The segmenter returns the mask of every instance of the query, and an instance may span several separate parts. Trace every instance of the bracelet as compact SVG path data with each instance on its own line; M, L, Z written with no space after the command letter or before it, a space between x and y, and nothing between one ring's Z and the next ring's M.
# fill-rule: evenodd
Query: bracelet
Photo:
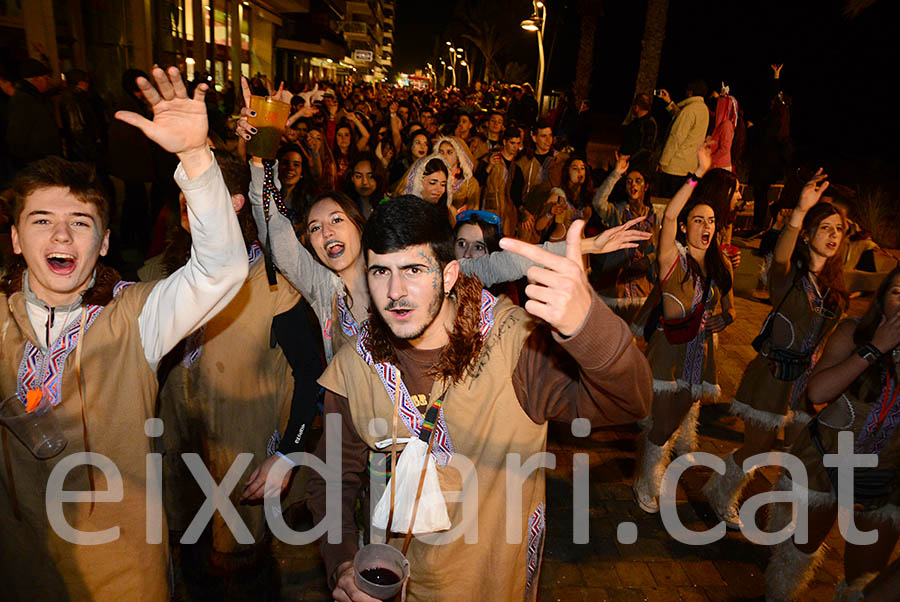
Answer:
M883 353L875 346L871 343L865 343L858 348L855 353L862 358L866 360L869 364L873 364L878 361L883 357Z

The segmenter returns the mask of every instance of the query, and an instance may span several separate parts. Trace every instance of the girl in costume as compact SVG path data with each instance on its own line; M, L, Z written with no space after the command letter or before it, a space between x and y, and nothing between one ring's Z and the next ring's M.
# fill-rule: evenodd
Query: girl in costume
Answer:
M824 540L833 527L839 508L839 500L836 493L837 475L823 465L823 454L875 454L878 458L877 468L856 468L849 488L853 491L853 520L858 532L877 531L877 541L869 545L846 542L843 555L845 578L838 586L834 600L861 600L864 585L886 566L900 534L900 491L897 486L897 473L900 468L900 439L897 427L900 423L898 371L900 354L900 268L895 268L882 282L870 307L861 319L841 321L829 339L809 381L807 394L812 403L830 403L801 432L788 451L803 463L807 479L804 488L797 473L785 470L774 485L774 490L791 497L806 494L807 507L797 498L770 506L768 532L780 531L791 523L794 502L808 518L807 544L796 544L791 537L775 545L765 575L767 600L785 601L799 599L824 553ZM839 444L839 434L851 433L845 440Z
M453 204L451 208L454 213L469 209L478 209L481 192L480 186L473 174L474 162L467 145L455 137L446 136L440 138L433 147L433 153L442 155L450 171L450 177L448 183L453 199Z
M820 170L804 188L788 223L778 238L769 275L769 288L773 307L754 343L759 353L746 368L730 409L744 421L744 444L724 458L726 467L724 476L714 472L703 490L717 515L731 528L740 529L740 520L735 506L741 491L752 475L740 468L748 457L771 450L780 428L793 418L803 424L810 420L804 405L806 380L814 365L819 347L834 327L847 305L847 297L842 278L845 221L841 213L829 203L818 203L828 184Z
M700 178L708 171L710 163L710 146L704 143L698 151L699 166L696 173L689 177L667 206L659 239L658 263L659 273L664 275L661 282L660 318L649 339L647 354L653 376L654 398L651 416L641 438L641 451L633 489L638 505L648 513L657 513L660 482L668 462L674 434L694 403L704 397L716 398L719 393L712 335L728 326L734 319L731 269L716 241L716 219L713 207L708 204L690 200ZM719 303L722 311L713 313Z
M656 255L660 226L658 216L654 213L649 193L650 178L647 170L641 167L629 168L629 157L617 155L617 162L615 168L601 185L594 196L592 203L597 216L608 227L615 227L637 217L647 218L636 227L652 235L638 247L606 256L603 265L592 273L593 282L601 297L621 318L630 323L636 312L646 301L656 280ZM627 201L623 203L611 203L608 199L616 184L624 175Z

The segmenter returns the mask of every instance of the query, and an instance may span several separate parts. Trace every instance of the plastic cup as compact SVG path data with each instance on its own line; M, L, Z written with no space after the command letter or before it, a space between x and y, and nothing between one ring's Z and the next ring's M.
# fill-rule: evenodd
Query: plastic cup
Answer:
M400 592L410 573L410 567L409 562L399 550L386 544L374 543L365 546L358 551L354 559L355 579L356 586L362 591L368 595L381 600L391 600Z
M57 455L66 447L67 441L59 425L48 396L46 394L33 412L26 412L26 404L16 393L0 402L0 423L10 429L13 433L31 452L37 459L47 459Z
M267 97L259 96L251 96L250 107L257 115L248 119L249 124L257 128L258 132L251 138L247 145L247 151L251 155L266 159L275 159L281 138L285 129L285 125L290 115L290 105Z

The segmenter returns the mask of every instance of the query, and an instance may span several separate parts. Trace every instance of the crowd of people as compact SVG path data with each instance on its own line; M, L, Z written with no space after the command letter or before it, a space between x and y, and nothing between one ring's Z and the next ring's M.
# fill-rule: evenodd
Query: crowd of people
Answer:
M888 274L862 318L847 317L849 295L843 280L850 226L845 206L831 197L826 173L793 169L789 135L790 100L779 87L781 66L773 65L773 100L755 135L759 157L750 161L743 110L725 86L710 95L705 81L691 81L677 104L665 89L636 95L615 161L604 171L587 161L590 111L570 93L543 114L529 84L414 90L373 84L273 82L260 75L217 93L202 75L187 83L177 69L124 72L121 98L108 115L86 72L67 73L65 90L54 90L48 67L33 58L21 64L17 83L0 71L4 152L0 158L0 182L10 243L0 283L0 398L31 415L55 414L69 445L62 456L40 460L4 426L0 509L7 517L0 555L13 599L165 599L169 563L191 599L274 599L270 545L274 519L263 501L303 502L317 525L339 511L338 527L319 544L334 600L373 601L360 590L352 561L361 543L384 541L404 550L412 571L403 593L409 600L536 599L547 510L543 467L510 480L509 454L529 459L547 449L548 421L586 421L592 428L637 422L640 432L632 493L639 509L660 513L663 475L673 458L696 451L700 403L719 399L717 335L741 318L734 303L735 273L743 258L731 239L746 180L754 202L753 231L764 232L770 251L762 281L771 306L730 407L743 424L742 440L701 492L727 528L744 528L739 501L754 469L746 460L776 449L778 434L808 472L807 486L786 468L773 489L786 495L767 515L770 532L791 525L793 504L808 506L810 538L776 543L765 575L767 600L800 600L839 513L837 475L822 460L839 449L839 433L851 432L854 452L878 455L879 469L856 470L855 524L880 533L875 544L847 543L837 599L854 601L887 565L899 535L897 364L900 360L900 268ZM253 153L260 130L252 95L291 106L272 160ZM51 517L51 472L68 471L67 490L89 492L89 503L67 505L62 520ZM317 471L298 464L318 421ZM117 525L122 531L103 545L85 545L85 536ZM64 465L69 453L100 453L115 465L89 459ZM377 501L390 509L384 524L368 513ZM782 178L786 188L770 205L769 187ZM471 481L478 485L468 502L455 495Z

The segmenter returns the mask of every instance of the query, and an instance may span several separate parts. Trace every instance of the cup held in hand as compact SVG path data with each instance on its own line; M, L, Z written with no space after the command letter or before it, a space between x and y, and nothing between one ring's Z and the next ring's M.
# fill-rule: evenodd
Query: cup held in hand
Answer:
M31 452L37 459L47 459L58 455L67 446L67 440L60 427L48 395L44 395L35 408L29 412L26 408L26 402L17 393L0 402L0 423L11 430L14 434Z
M365 546L358 551L354 559L355 579L356 586L367 595L383 600L390 600L400 592L410 573L410 567L409 562L399 550L387 544L374 543Z
M259 130L250 140L247 145L247 150L250 155L266 159L275 159L282 135L285 129L285 125L290 115L290 105L267 97L259 96L251 96L250 107L257 115L248 119L248 123Z

